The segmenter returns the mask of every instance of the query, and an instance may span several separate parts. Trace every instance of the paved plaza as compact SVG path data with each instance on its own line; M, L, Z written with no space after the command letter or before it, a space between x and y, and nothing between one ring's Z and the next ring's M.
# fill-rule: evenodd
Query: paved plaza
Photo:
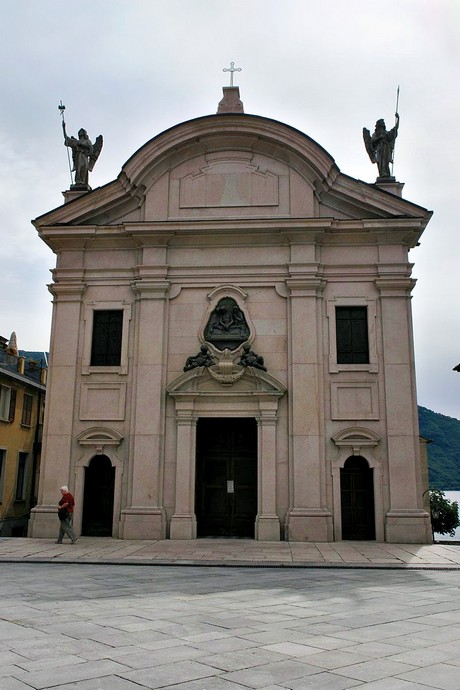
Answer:
M197 539L188 541L168 540L122 540L110 538L80 537L73 546L66 537L63 544L55 544L55 539L0 538L0 562L56 562L131 564L164 564L257 565L331 567L427 567L460 568L460 546L449 544L394 544L377 542L347 541L324 543L302 542L265 542L248 539Z
M195 563L186 566L178 557L163 565L151 558L138 560L138 565L123 563L120 551L118 565L101 560L109 555L113 560L115 547L129 549L130 543L99 540L101 561L97 562L91 540L82 539L50 556L55 545L46 540L0 540L0 689L13 690L58 688L62 690L135 690L163 688L169 690L282 690L368 688L376 690L460 689L460 569L455 563L456 546L400 547L400 551L420 549L417 564L324 564L268 563L258 566L264 547L270 554L270 545L253 546L253 560L245 566L238 565L246 550L245 543L219 541L194 544ZM396 545L354 544L355 552L380 555ZM225 554L233 547L234 561L206 566L212 554ZM164 561L166 548L177 554L167 542L158 547ZM316 546L340 551L340 544ZM190 558L186 543L182 554ZM8 562L7 547L14 554ZM84 561L81 552L89 553L93 551ZM450 555L450 563L439 563Z

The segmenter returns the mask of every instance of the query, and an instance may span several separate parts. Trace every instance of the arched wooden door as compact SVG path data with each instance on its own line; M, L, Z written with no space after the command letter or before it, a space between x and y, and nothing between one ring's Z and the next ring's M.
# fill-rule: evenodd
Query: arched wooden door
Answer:
M114 497L115 469L107 456L102 455L93 457L85 471L84 498L83 506L82 535L89 536L112 536Z
M374 485L373 480L373 469L369 467L365 458L358 456L354 456L347 459L344 466L340 471L341 495L342 539L347 540L375 540Z

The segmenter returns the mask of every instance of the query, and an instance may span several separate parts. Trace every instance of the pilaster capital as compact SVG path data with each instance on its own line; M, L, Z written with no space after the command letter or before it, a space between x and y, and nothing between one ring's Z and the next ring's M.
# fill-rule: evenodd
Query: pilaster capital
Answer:
M390 297L394 298L409 297L416 283L416 280L408 277L399 277L392 277L376 278L375 283L376 287L379 291L381 296L386 298Z
M297 276L286 279L286 284L291 298L298 297L317 297L321 295L326 285L326 281L320 277L314 276L299 275Z
M150 279L145 279L137 280L131 284L132 289L138 299L144 300L149 299L149 300L156 299L167 299L170 288L170 282L161 279L157 280L149 278Z
M86 290L86 284L82 283L53 283L48 285L48 290L54 296L54 301L65 302L80 302Z

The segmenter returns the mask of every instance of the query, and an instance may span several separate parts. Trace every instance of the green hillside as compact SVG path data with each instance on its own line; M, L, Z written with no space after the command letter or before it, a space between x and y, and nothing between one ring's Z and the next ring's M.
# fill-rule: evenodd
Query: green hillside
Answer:
M428 445L429 475L430 488L454 491L460 491L460 420L437 413L423 407L419 406L419 415L420 435L433 442Z

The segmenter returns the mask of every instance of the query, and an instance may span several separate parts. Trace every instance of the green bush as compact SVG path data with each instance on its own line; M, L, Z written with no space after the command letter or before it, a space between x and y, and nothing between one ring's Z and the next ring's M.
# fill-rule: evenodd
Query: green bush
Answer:
M456 501L452 502L446 498L444 492L440 490L430 490L430 505L432 529L433 533L437 533L443 535L448 534L454 537L455 530L460 524L458 503Z

